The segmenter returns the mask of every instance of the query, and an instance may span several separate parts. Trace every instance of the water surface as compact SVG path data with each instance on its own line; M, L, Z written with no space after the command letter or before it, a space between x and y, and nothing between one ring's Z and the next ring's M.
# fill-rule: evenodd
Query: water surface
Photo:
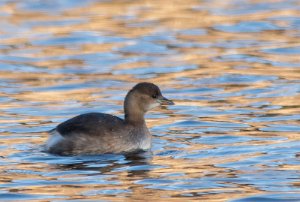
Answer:
M0 2L0 185L0 200L5 201L11 200L34 201L68 201L72 200L91 201L224 201L242 202L255 201L300 201L300 138L300 110L299 106L300 78L300 2L296 0L238 1L233 0L219 1L104 1L100 0L72 1L5 0ZM66 119L81 113L96 111L115 114L122 117L122 102L127 91L135 84L142 81L154 82L160 86L165 96L175 101L177 105L152 111L147 116L147 123L154 137L152 153L141 157L126 157L122 155L110 155L63 157L54 156L41 151L41 146L47 138L47 131Z

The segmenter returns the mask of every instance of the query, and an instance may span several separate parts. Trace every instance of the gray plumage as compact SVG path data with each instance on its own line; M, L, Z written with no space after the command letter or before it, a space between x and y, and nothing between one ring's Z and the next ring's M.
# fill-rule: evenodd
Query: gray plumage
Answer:
M131 89L126 96L124 103L125 120L124 120L112 115L101 113L89 113L80 115L70 119L60 124L54 129L50 131L50 136L46 144L47 151L54 154L63 155L93 154L114 153L124 153L137 152L141 150L148 150L151 146L151 136L144 119L144 114L151 109L162 104L173 104L173 102L163 97L158 87L151 83L144 82L138 84Z

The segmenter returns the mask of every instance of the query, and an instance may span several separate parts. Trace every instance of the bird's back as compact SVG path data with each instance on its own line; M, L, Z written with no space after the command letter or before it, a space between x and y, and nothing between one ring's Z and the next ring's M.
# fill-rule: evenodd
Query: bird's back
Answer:
M145 146L143 144L150 144L149 133L146 125L136 126L127 125L124 120L112 115L101 113L86 113L88 114L83 114L70 119L58 125L51 133L52 138L49 139L47 146L49 152L61 155L69 155L85 153L86 154L115 153L130 152Z
M60 124L56 127L56 130L62 135L66 137L71 135L82 134L89 136L102 136L108 134L112 134L113 131L117 131L119 128L123 128L125 124L123 120L118 117L109 114L99 113L85 113L87 114L82 114L73 118L70 119Z

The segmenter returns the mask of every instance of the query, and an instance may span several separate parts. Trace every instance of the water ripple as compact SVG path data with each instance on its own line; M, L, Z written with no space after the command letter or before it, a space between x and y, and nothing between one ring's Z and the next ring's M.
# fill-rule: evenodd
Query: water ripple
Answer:
M299 0L258 1L237 0L215 1L146 1L108 1L104 0L70 1L5 0L0 2L0 113L0 198L5 201L25 200L30 201L125 201L231 201L236 202L259 201L300 201L299 140L300 46L299 40L300 32ZM147 124L153 136L152 151L133 156L109 154L105 155L75 156L64 157L47 154L43 150L48 131L64 120L82 113L96 111L113 114L123 118L123 99L127 91L136 83L143 81L158 83L166 97L173 99L176 105L153 110L146 115Z

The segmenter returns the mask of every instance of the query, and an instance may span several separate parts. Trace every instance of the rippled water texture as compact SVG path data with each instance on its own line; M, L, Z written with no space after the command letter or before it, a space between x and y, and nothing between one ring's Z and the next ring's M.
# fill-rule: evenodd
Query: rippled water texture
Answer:
M269 201L300 201L300 100L300 0L218 0L150 1L96 0L79 1L67 0L1 0L0 5L0 68L0 200L47 201L84 200L93 201L228 201L238 202ZM46 132L70 117L85 112L96 111L115 114L122 117L122 102L127 90L139 81L150 81L158 84L166 96L175 101L177 105L155 110L147 115L147 123L154 137L152 155L131 158L119 155L60 157L41 152L41 146L47 138Z

